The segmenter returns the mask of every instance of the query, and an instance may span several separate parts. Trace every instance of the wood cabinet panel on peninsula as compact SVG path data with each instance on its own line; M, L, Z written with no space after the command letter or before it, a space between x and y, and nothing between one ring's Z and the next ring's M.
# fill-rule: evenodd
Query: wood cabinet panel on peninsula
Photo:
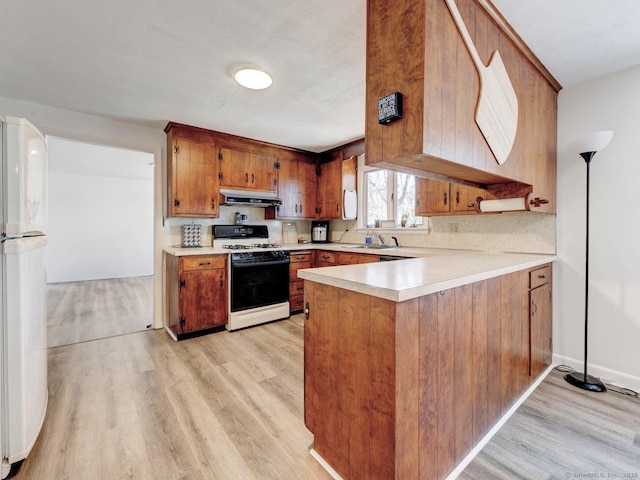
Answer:
M410 0L403 2L391 2L384 0L367 0L367 53L365 135L367 164L416 172L425 172L439 178L447 177L486 186L501 198L529 193L550 201L531 210L555 213L557 92L562 88L487 0L456 0L462 18L469 31L483 64L487 65L493 53L498 50L518 100L517 130L511 153L502 165L497 162L474 118L481 89L478 73L444 0ZM403 94L404 107L403 118L387 124L378 124L377 101L396 90ZM508 190L498 185L511 185Z
M177 256L166 254L167 282L167 306L168 318L167 325L178 338L184 335L223 326L227 323L227 271L226 267L227 255L209 255Z
M530 374L529 270L523 270L400 302L393 301L308 280L305 284L305 301L309 306L309 317L305 324L305 398L305 424L314 435L314 450L344 478L415 478L444 479L536 378ZM542 300L550 311L551 297Z

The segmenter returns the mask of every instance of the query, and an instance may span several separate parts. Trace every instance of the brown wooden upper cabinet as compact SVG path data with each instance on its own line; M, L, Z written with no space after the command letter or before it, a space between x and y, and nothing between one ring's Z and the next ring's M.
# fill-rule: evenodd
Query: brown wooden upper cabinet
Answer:
M451 183L450 186L451 207L450 205L451 212L458 213L463 213L476 212L477 200L479 198L486 200L490 198L487 193L487 191L481 188L455 183Z
M320 174L318 178L318 218L327 220L332 219L342 219L342 158L337 158L320 165Z
M391 2L387 0L367 0L366 118L365 133L367 164L452 178L484 186L498 198L509 198L530 193L532 198L538 197L550 201L531 211L555 212L557 93L561 87L507 23L488 0L454 0L483 64L487 66L495 50L499 52L516 95L518 105L517 128L512 150L502 165L498 163L474 119L481 88L478 73L462 37L444 0L407 0L403 2ZM378 122L378 100L394 92L403 94L403 117L385 125Z
M473 214L477 212L476 207L478 197L485 199L494 198L487 191L481 188L458 183L452 183L440 180L420 177L416 177L416 197L415 214L419 216L425 216L459 214Z
M256 190L275 191L277 186L277 159L273 156L257 153L236 150L228 148L220 148L218 157L220 161L220 186L224 187Z
M450 202L449 182L426 178L416 177L416 199L415 214L418 216L426 216L449 213L451 201Z
M351 189L356 190L357 186L357 153L361 152L363 147L363 141L357 141L347 145L347 148L342 148L331 151L329 156L329 160L320 164L320 173L318 179L318 184L317 203L318 207L317 216L320 219L341 219L343 215L343 193L344 189Z
M167 136L167 177L168 183L167 216L219 217L220 186L224 188L281 192L287 200L282 207L293 209L291 214L278 216L282 218L315 218L317 203L317 179L316 170L317 154L305 151L173 122L169 122L165 129ZM279 169L283 166L286 172L280 174L286 186L278 188ZM273 207L265 209L265 218L275 218Z
M211 139L196 132L182 128L176 127L167 129L168 172L167 177L168 185L167 210L168 216L207 217L218 217L219 213L218 192L218 172L217 149Z
M476 206L478 197L486 200L491 197L484 189L458 183L453 183L421 177L416 177L416 215L425 217L435 215L466 214L472 214L477 213Z
M276 209L276 217L288 219L314 219L316 215L317 189L317 180L316 167L315 163L311 163L303 160L287 159L279 159L278 182L277 195L282 201L282 205Z

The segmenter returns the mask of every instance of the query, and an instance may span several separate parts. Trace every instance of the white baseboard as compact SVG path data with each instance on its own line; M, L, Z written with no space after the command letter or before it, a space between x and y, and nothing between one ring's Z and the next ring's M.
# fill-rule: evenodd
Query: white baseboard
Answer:
M509 419L555 367L553 364L547 368L525 392L510 408L477 444L444 480L455 480L464 470L500 429Z
M551 364L536 380L511 407L469 453L455 468L446 478L446 480L455 480L482 449L508 420L547 376L556 365ZM342 478L318 453L314 448L310 448L310 453L335 480L342 480Z
M343 480L341 476L322 458L314 448L310 448L310 453L331 476L335 480Z
M628 374L596 365L589 364L588 369L588 374L599 378L606 384L611 384L636 391L636 392L640 391L640 377L636 377ZM566 365L571 367L580 372L583 372L583 359L579 360L555 354L553 356L553 364L558 365Z

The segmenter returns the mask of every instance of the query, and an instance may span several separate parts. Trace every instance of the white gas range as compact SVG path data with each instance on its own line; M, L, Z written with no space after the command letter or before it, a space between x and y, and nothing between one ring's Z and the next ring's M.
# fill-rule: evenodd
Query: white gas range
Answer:
M289 317L289 251L281 249L279 245L271 243L262 243L260 239L268 239L268 227L264 225L213 225L214 246L231 250L229 266L230 279L229 298L229 314L227 329L231 331Z

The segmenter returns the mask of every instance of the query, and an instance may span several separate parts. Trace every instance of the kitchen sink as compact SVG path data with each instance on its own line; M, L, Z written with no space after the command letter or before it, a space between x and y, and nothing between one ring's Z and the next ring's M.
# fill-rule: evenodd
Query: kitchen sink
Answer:
M354 248L373 249L385 249L394 248L394 246L390 245L367 244L366 244L362 245L356 245L349 248Z

